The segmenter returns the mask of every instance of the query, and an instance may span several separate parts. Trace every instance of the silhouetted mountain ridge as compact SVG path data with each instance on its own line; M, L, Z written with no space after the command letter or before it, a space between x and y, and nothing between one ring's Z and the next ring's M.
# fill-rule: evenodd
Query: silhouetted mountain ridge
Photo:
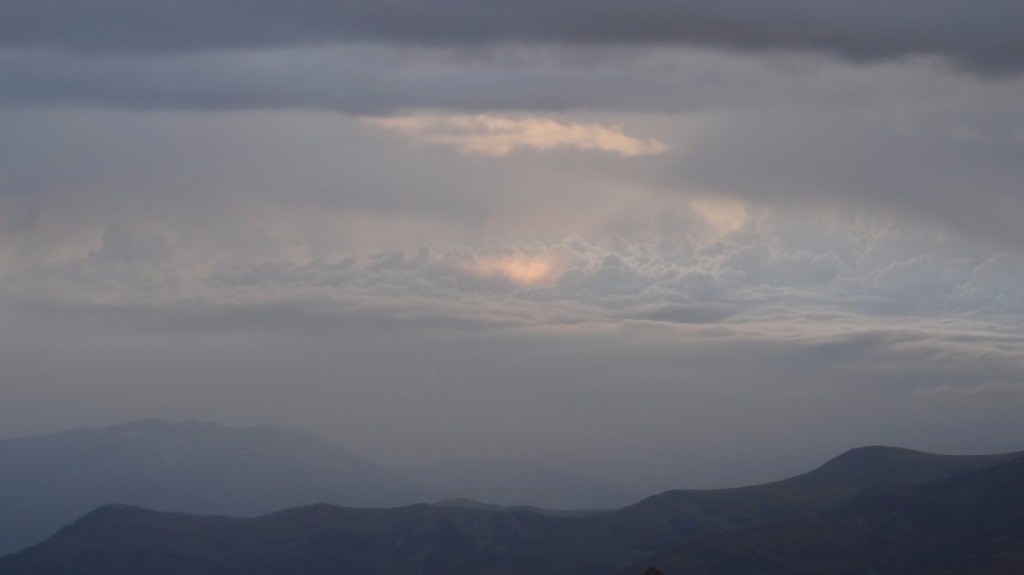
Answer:
M149 419L115 426L72 430L46 435L0 441L0 553L10 552L52 534L57 528L96 506L113 502L143 505L152 508L199 513L253 516L303 504L326 502L356 506L390 506L437 499L442 496L400 473L360 457L309 432L267 425L240 429L204 422L173 423L158 419Z
M548 509L526 505L515 505L505 506L482 502L467 498L452 498L433 503L439 507L451 507L477 509L502 512L518 512L522 511L531 512L552 517L584 517L607 512L607 510L595 509L571 509L567 510L555 509Z
M1018 459L929 484L880 486L866 490L840 508L792 522L722 534L702 541L691 542L680 549L646 561L657 565L667 575L776 575L801 573L907 575L1015 575L1024 572L1024 459Z
M884 484L907 484L938 480L974 471L1024 457L1024 452L988 455L943 455L887 446L868 446L849 450L809 472L776 482L735 488L703 490L674 490L655 495L618 512L647 527L638 529L645 541L660 541L666 544L687 537L754 525L791 520L840 505L867 488Z
M1020 494L1006 496L1007 489L1024 487L1017 470L1024 469L1020 453L989 456L942 456L882 446L849 451L811 472L778 482L741 488L701 491L669 491L623 509L581 517L554 517L527 510L418 505L389 509L355 509L324 505L305 506L251 519L161 513L132 507L107 506L90 513L46 542L0 560L0 575L85 575L89 573L166 575L184 573L193 575L362 573L368 575L616 575L640 572L655 564L667 574L704 573L698 569L725 567L716 573L870 573L846 570L841 562L880 546L880 557L896 557L903 543L925 552L967 528L983 531L989 520L997 522L994 539L977 539L1002 549L1015 549L1015 530L1004 528L1024 515ZM772 541L776 531L786 536L777 544L788 550L775 571L761 571L758 541ZM986 493L992 498L976 505L980 512L973 520L955 505L971 505ZM921 526L934 519L949 529L936 539ZM784 561L812 557L801 571L788 571ZM840 508L829 504L842 493L848 493ZM824 549L816 560L804 544ZM907 482L931 475L929 484ZM816 564L837 566L835 570L816 570ZM889 529L898 536L895 544L886 537ZM920 544L919 532L931 537Z
M509 460L482 462L464 461L453 467L444 463L423 471L399 471L375 463L307 431L264 425L239 429L203 421L171 422L154 418L106 427L78 429L37 436L0 440L0 556L40 541L85 512L106 503L123 503L170 511L241 516L257 516L293 506L322 503L362 507L389 507L463 496L516 507L543 504L561 508L602 506L608 508L636 499L591 479L536 462ZM553 512L545 513L579 515L575 511Z

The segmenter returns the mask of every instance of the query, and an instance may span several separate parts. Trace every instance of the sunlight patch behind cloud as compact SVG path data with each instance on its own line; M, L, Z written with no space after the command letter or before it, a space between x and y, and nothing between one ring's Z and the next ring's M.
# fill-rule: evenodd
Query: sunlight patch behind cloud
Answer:
M559 267L552 259L543 257L531 257L523 255L495 257L478 257L466 264L466 268L469 272L483 277L498 276L503 277L517 284L527 286L548 285L556 281L561 273Z
M438 144L454 146L463 154L502 157L520 149L532 149L542 151L561 149L572 149L586 151L602 151L628 157L657 154L668 150L668 146L655 138L640 139L623 133L621 126L610 126L594 123L562 122L542 117L515 118L491 115L452 115L417 114L405 116L366 118L365 122L383 129L404 135L419 143Z

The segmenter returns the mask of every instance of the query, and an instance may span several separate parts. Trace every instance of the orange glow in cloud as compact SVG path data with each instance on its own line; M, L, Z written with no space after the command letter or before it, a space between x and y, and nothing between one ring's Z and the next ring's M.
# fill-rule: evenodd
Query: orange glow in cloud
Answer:
M507 256L505 257L489 257L477 258L466 267L473 273L482 276L502 276L518 284L526 286L547 285L555 282L560 274L559 268L551 259L522 256Z
M411 115L362 119L366 123L390 131L403 134L417 142L455 146L463 154L503 157L523 148L544 151L560 149L573 149L583 151L601 151L628 157L658 154L670 149L665 143L653 138L635 138L624 133L621 126L611 126L593 123L561 122L546 117L510 117L486 115L415 114Z
M706 221L723 233L734 231L740 228L747 221L748 215L746 204L742 201L726 198L704 197L695 197L690 200L691 207Z

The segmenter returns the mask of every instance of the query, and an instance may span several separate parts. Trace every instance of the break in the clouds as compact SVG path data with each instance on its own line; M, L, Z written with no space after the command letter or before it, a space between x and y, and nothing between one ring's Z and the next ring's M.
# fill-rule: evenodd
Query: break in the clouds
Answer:
M446 458L537 457L632 484L640 491L775 479L854 445L885 443L943 451L1020 450L1024 295L1024 127L1021 8L1007 2L535 2L91 2L10 0L0 4L0 401L0 434L11 435L153 416L306 426L369 455L400 464Z
M224 0L175 2L115 0L85 3L68 0L9 0L0 9L0 43L4 46L116 53L156 53L259 48L363 41L429 45L480 45L498 42L600 45L675 45L746 51L783 50L811 50L855 60L875 60L917 55L937 55L978 70L1020 70L1024 48L1019 32L1024 10L1014 2L995 0L977 2L902 0L875 0L847 3L788 0L768 4L739 0L665 0L638 2L615 0L480 2L464 0L407 0L383 3L373 0L358 0L334 3L269 0L241 4Z

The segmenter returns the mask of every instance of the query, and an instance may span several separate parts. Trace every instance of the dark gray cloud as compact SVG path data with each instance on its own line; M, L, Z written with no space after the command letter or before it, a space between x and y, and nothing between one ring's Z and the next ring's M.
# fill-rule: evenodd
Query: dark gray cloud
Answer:
M497 110L556 111L588 109L635 110L673 112L745 105L793 97L798 90L840 99L851 80L826 74L813 78L821 64L811 61L803 74L790 78L793 69L752 58L656 49L587 49L576 47L500 47L489 50L400 47L376 44L351 46L124 56L76 54L34 48L0 51L0 103L11 105L79 106L147 110L319 109L351 114L388 114L401 109Z
M954 74L940 68L893 64L859 67L806 58L767 60L703 52L615 50L595 59L582 49L502 49L488 55L468 56L458 51L361 45L353 47L113 58L19 49L0 57L0 67L18 81L0 83L0 99L13 106L1 117L6 179L0 195L41 195L39 163L44 158L62 162L61 177L76 176L75 187L100 195L164 195L204 202L235 195L231 192L207 193L208 181L226 182L249 197L275 198L286 186L305 201L330 202L354 209L412 212L451 219L470 212L480 217L494 210L496 195L478 194L475 185L513 186L523 168L545 163L512 158L501 166L464 162L455 170L434 170L436 163L450 160L442 151L383 146L366 125L356 137L326 136L328 126L351 131L342 119L289 121L280 109L317 109L352 114L389 114L408 109L454 110L461 113L512 109L530 113L603 109L620 113L651 112L674 115L654 122L630 117L627 134L664 140L673 150L631 163L644 169L594 162L583 169L665 190L729 195L757 203L808 204L931 219L983 236L1000 245L1022 245L1021 163L1024 152L1024 86L1019 79L988 80ZM46 119L51 112L16 114L19 108L41 104L53 107L102 107L137 111L204 110L209 116L119 115ZM88 130L120 149L121 155L88 145L79 158L54 157ZM2 215L14 225L33 214L32 201L6 205ZM560 155L553 171L578 168L585 162ZM254 109L265 115L246 118L212 112ZM402 171L378 169L400 155ZM607 115L597 121L614 125L622 116ZM69 121L81 123L80 131L62 125ZM250 152L270 161L251 162Z
M0 46L128 53L271 47L358 41L376 41L431 45L482 44L499 42L701 46L738 50L813 50L855 60L874 60L924 54L946 57L968 67L986 70L1017 70L1023 65L1024 41L1018 31L1024 23L1024 7L1011 0L962 1L958 0L867 0L854 3L787 0L769 3L733 0L653 0L638 3L620 0L485 2L466 0L351 0L343 2L319 2L274 0L240 3L223 0L208 1L110 0L84 3L73 0L9 0L0 7Z

